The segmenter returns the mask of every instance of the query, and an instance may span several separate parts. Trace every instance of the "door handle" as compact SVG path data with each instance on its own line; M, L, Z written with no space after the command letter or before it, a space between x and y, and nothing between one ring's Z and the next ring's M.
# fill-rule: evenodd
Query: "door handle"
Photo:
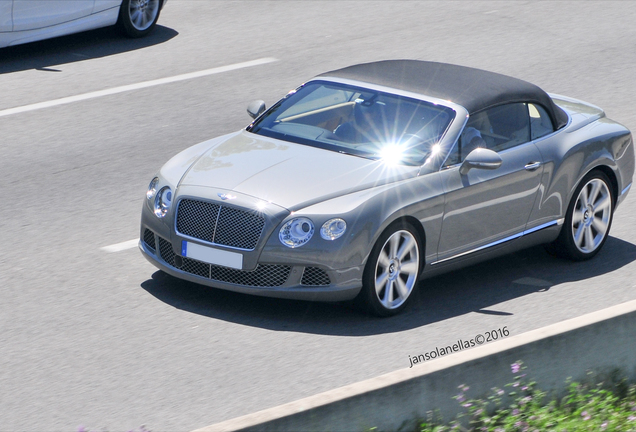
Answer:
M540 167L541 166L541 162L529 162L529 163L525 165L525 169L529 171L533 171Z

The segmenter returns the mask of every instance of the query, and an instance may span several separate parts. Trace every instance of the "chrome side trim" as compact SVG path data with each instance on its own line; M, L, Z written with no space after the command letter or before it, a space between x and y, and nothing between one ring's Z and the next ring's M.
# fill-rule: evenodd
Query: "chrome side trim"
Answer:
M632 185L632 183L629 184L629 185L624 188L620 195L622 196L628 192Z
M516 234L497 241L466 252L443 259L432 263L429 265L434 265L454 259L488 248L495 246L508 241L513 240L522 236L524 232Z
M564 218L560 218L562 219L555 220L529 229L524 231L522 234L523 235L529 234L549 227L555 225L561 226L564 222Z
M512 235L505 238L488 244L441 260L430 263L430 265L434 265L458 258L463 256L477 252L512 240L519 238L523 236L555 225L559 226L564 223L564 217L529 229L517 234Z

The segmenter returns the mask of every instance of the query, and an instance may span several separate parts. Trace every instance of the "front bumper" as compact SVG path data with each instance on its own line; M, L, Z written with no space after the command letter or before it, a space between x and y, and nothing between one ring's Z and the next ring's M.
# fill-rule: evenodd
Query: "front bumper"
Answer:
M305 300L326 301L341 301L353 299L361 289L362 267L335 270L315 265L301 265L285 263L258 263L255 269L247 271L209 264L180 256L175 250L171 241L142 225L139 247L145 258L158 268L175 277L211 287L249 294L271 297Z

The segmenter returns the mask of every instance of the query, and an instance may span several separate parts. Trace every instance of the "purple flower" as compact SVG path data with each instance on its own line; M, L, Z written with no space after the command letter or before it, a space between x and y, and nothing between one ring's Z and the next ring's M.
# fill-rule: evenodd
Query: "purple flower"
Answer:
M500 389L500 390L497 391L497 394L501 396L502 395L504 394L504 391Z
M522 389L524 391L528 390L528 386L523 386Z
M464 394L462 393L461 393L456 396L458 397L456 397L459 402L464 402L465 400Z
M590 420L591 418L591 417L586 410L581 413L581 417L582 416L584 421Z
M628 419L628 421L634 421L636 420L636 416L629 416Z
M521 365L518 363L513 363L511 366L512 373L515 374L519 372Z
M607 428L608 424L608 422L605 422L601 424L601 431L603 431Z
M467 408L472 406L472 404L470 403L466 403L462 405L463 407Z
M462 391L466 392L467 390L468 392L469 388L468 386L464 386L462 389Z
M519 415L520 411L518 409L514 409L512 412L512 413L514 416Z
M79 426L77 432L88 432L90 431L83 426Z

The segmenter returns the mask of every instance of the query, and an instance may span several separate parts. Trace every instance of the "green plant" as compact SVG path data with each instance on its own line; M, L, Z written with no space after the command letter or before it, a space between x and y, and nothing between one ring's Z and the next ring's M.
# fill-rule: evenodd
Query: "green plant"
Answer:
M454 397L462 407L461 413L449 425L442 424L437 417L429 415L426 420L420 421L416 430L421 432L477 431L492 432L534 432L621 431L636 431L636 386L631 386L615 372L611 374L608 381L595 382L592 378L589 384L569 383L567 394L564 398L547 400L547 393L536 388L536 382L526 380L525 367L519 360L511 365L511 370L514 376L513 381L506 385L508 391L494 387L485 399L466 399L466 393L470 387L463 385L458 386L459 394Z

